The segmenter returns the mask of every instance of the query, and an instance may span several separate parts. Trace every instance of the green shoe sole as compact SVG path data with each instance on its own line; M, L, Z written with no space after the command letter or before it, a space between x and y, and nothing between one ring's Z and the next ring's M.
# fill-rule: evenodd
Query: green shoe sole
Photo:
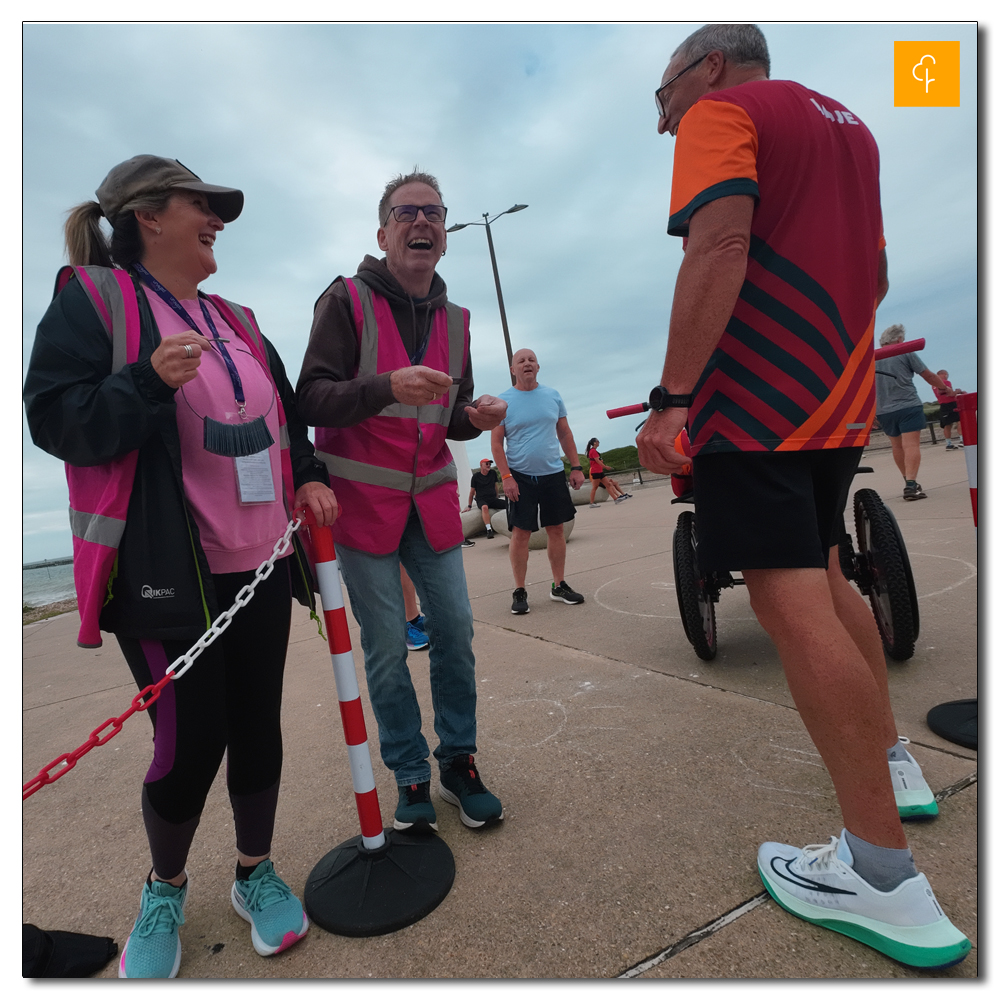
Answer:
M758 864L758 871L767 891L782 908L801 919L852 938L907 966L924 969L943 969L960 963L971 951L971 943L945 916L934 924L921 927L891 927L879 921L855 915L833 916L829 910L810 904L787 893L772 883Z

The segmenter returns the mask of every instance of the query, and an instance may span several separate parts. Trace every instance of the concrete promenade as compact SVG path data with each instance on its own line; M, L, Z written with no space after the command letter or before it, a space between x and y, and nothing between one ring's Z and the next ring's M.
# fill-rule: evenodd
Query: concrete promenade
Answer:
M464 558L475 622L480 731L478 761L486 784L504 800L506 821L480 835L465 828L431 782L441 835L455 853L456 883L442 904L423 920L394 934L368 939L337 937L314 926L304 942L269 960L252 951L248 927L228 902L235 858L231 813L221 773L213 787L192 852L180 978L502 979L962 979L978 977L977 754L934 736L925 724L926 711L941 702L977 696L977 553L963 453L925 445L919 476L929 498L907 503L889 451L871 451L862 462L876 469L853 484L877 489L895 514L905 537L920 600L921 630L913 659L888 665L896 717L942 806L938 819L906 824L910 844L947 914L975 945L966 962L943 972L921 974L858 943L791 917L765 895L754 864L759 842L823 843L842 826L831 783L791 701L774 648L753 617L744 587L724 592L717 607L719 654L711 663L697 659L677 617L670 538L680 507L666 481L633 488L633 500L579 508L567 556L568 580L587 600L574 608L549 600L546 553L533 551L529 563L529 616L510 615L512 585L506 539L478 537ZM41 927L113 936L122 947L132 926L149 863L140 809L140 786L151 755L150 722L137 714L115 738L23 804L23 919ZM300 605L295 606L283 705L285 761L273 854L278 872L300 895L311 869L330 849L359 832L328 649ZM136 689L112 637L98 650L77 649L75 612L23 629L23 780L127 707ZM383 819L391 825L396 789L378 754L377 732L364 687L358 627L350 620ZM426 652L409 658L433 748Z

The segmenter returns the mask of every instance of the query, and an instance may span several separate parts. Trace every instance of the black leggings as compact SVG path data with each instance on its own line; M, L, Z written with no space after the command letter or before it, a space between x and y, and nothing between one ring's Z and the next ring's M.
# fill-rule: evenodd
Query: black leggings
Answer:
M158 700L148 710L154 730L154 757L145 779L142 797L143 814L156 874L170 879L181 873L209 790L228 748L227 783L234 815L237 851L252 857L269 854L282 764L280 717L283 674L292 609L288 558L278 561L269 577L258 585L249 604L237 612L227 630L206 649L183 676L165 686ZM163 677L169 665L191 647L189 641L117 639L140 690ZM254 579L254 572L212 575L221 609L231 607L239 590Z

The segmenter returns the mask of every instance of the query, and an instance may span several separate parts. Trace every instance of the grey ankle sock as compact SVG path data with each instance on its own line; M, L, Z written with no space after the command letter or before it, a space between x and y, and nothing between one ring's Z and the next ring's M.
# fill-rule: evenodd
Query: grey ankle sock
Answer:
M887 750L887 758L890 762L895 761L912 760L904 744L898 739L894 746Z
M904 881L918 874L910 850L886 848L873 845L845 830L845 837L853 857L853 870L873 888L883 892L888 892L894 889Z

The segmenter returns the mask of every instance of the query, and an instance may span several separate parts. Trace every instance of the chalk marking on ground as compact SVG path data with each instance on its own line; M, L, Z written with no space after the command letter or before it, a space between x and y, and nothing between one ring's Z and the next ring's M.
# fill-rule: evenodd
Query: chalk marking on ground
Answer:
M926 594L918 595L918 600L923 600L934 596L938 596L953 590L974 578L978 575L977 567L965 560L959 558L936 554L917 552L912 552L912 556L943 559L960 563L968 568L971 572L957 582L945 588Z

